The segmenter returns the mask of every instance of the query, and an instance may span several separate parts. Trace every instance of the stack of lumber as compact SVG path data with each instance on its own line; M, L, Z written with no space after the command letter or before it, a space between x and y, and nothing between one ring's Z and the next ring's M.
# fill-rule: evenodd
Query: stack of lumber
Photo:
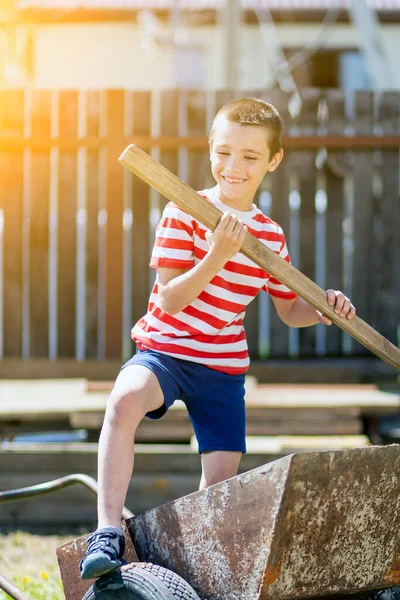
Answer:
M375 385L308 385L258 384L254 378L248 377L246 381L247 434L249 447L281 448L311 450L366 445L369 441L365 434L367 422L374 423L379 416L397 413L400 406L398 394L380 391ZM11 436L24 431L38 431L84 429L90 432L89 440L96 441L101 428L107 399L113 382L91 382L81 380L3 381L0 390L0 436ZM140 443L164 443L193 444L193 430L183 401L177 401L161 420L144 419L137 430L136 441Z
M284 453L313 450L336 449L366 445L371 442L365 434L365 424L369 419L372 424L378 415L395 414L400 408L399 395L380 391L375 385L308 385L258 384L254 378L248 377L246 382L247 442L248 451L264 449L266 453ZM183 402L177 401L163 418L157 421L144 420L139 426L136 438L138 442L146 443L159 442L190 443L195 450L196 444L193 438L193 430ZM104 412L79 410L70 414L70 422L73 427L94 430L100 430ZM111 392L112 382L87 382L87 395L93 395Z
M249 378L246 383L247 425L247 454L242 457L240 472L247 471L288 454L307 451L341 449L368 445L371 441L365 433L364 424L382 415L396 414L399 410L399 396L394 393L383 392L373 385L266 385ZM184 404L178 400L169 412L159 421L144 420L139 428L135 446L135 472L129 487L126 505L136 514L197 490L201 467L192 428ZM89 431L92 439L96 440L103 421L105 407L112 383L70 380L3 380L0 389L0 435L6 440L23 431L55 431L81 427ZM0 446L0 491L25 487L78 472L97 477L97 443L19 443L4 441ZM96 522L95 500L87 489L77 486L58 493L56 502L53 495L1 505L0 524L14 527L31 526L87 525L92 530Z

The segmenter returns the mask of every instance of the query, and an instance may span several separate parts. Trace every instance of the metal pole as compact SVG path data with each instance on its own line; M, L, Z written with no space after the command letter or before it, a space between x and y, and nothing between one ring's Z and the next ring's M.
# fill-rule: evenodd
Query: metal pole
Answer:
M0 492L0 503L16 500L28 499L61 490L72 485L79 483L85 486L93 492L97 497L98 491L98 485L95 479L85 474L73 474L61 478L44 483L22 488ZM122 517L125 519L133 517L133 513L123 506Z
M22 591L9 580L5 577L0 574L0 589L2 590L12 598L15 600L32 600L29 596Z

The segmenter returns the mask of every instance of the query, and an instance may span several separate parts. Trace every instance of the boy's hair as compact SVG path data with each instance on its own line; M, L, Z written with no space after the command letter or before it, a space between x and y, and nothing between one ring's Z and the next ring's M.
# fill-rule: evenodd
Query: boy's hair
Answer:
M268 143L270 151L270 159L281 149L281 139L283 127L283 121L276 108L272 105L259 98L247 97L234 100L224 105L218 112L214 119L209 136L209 142L210 148L212 144L217 121L223 115L229 122L236 123L243 125L250 125L263 127L268 130L269 135Z

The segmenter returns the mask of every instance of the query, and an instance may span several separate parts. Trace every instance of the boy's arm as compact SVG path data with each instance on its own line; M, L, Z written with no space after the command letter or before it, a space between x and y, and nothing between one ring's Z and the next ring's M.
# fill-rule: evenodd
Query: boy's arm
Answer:
M171 315L176 314L181 311L198 297L208 284L223 267L225 263L221 265L219 258L208 253L197 265L188 270L183 269L163 268L158 268L158 304L163 311Z
M181 311L195 300L218 273L222 270L224 266L240 249L248 228L236 216L226 212L222 217L214 233L208 232L206 236L209 246L209 251L199 263L189 270L158 267L158 291L159 297L158 304L163 311L171 315L176 314Z
M305 327L320 323L331 325L332 321L314 308L305 301L299 297L291 300L287 300L272 296L273 301L277 311L282 321L289 326L294 327ZM355 318L356 310L349 299L341 292L331 289L327 289L327 302L335 311L340 317L350 319Z

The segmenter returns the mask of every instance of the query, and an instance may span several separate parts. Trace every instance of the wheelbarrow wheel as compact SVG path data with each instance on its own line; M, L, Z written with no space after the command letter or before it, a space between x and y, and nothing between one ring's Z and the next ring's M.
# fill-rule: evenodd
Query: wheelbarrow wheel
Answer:
M101 577L91 586L82 600L200 600L199 596L185 580L175 573L163 567L149 563L132 563L116 571Z
M400 587L396 586L396 587L389 588L376 592L372 592L368 595L365 596L365 600L400 600ZM360 597L363 600L363 596Z

